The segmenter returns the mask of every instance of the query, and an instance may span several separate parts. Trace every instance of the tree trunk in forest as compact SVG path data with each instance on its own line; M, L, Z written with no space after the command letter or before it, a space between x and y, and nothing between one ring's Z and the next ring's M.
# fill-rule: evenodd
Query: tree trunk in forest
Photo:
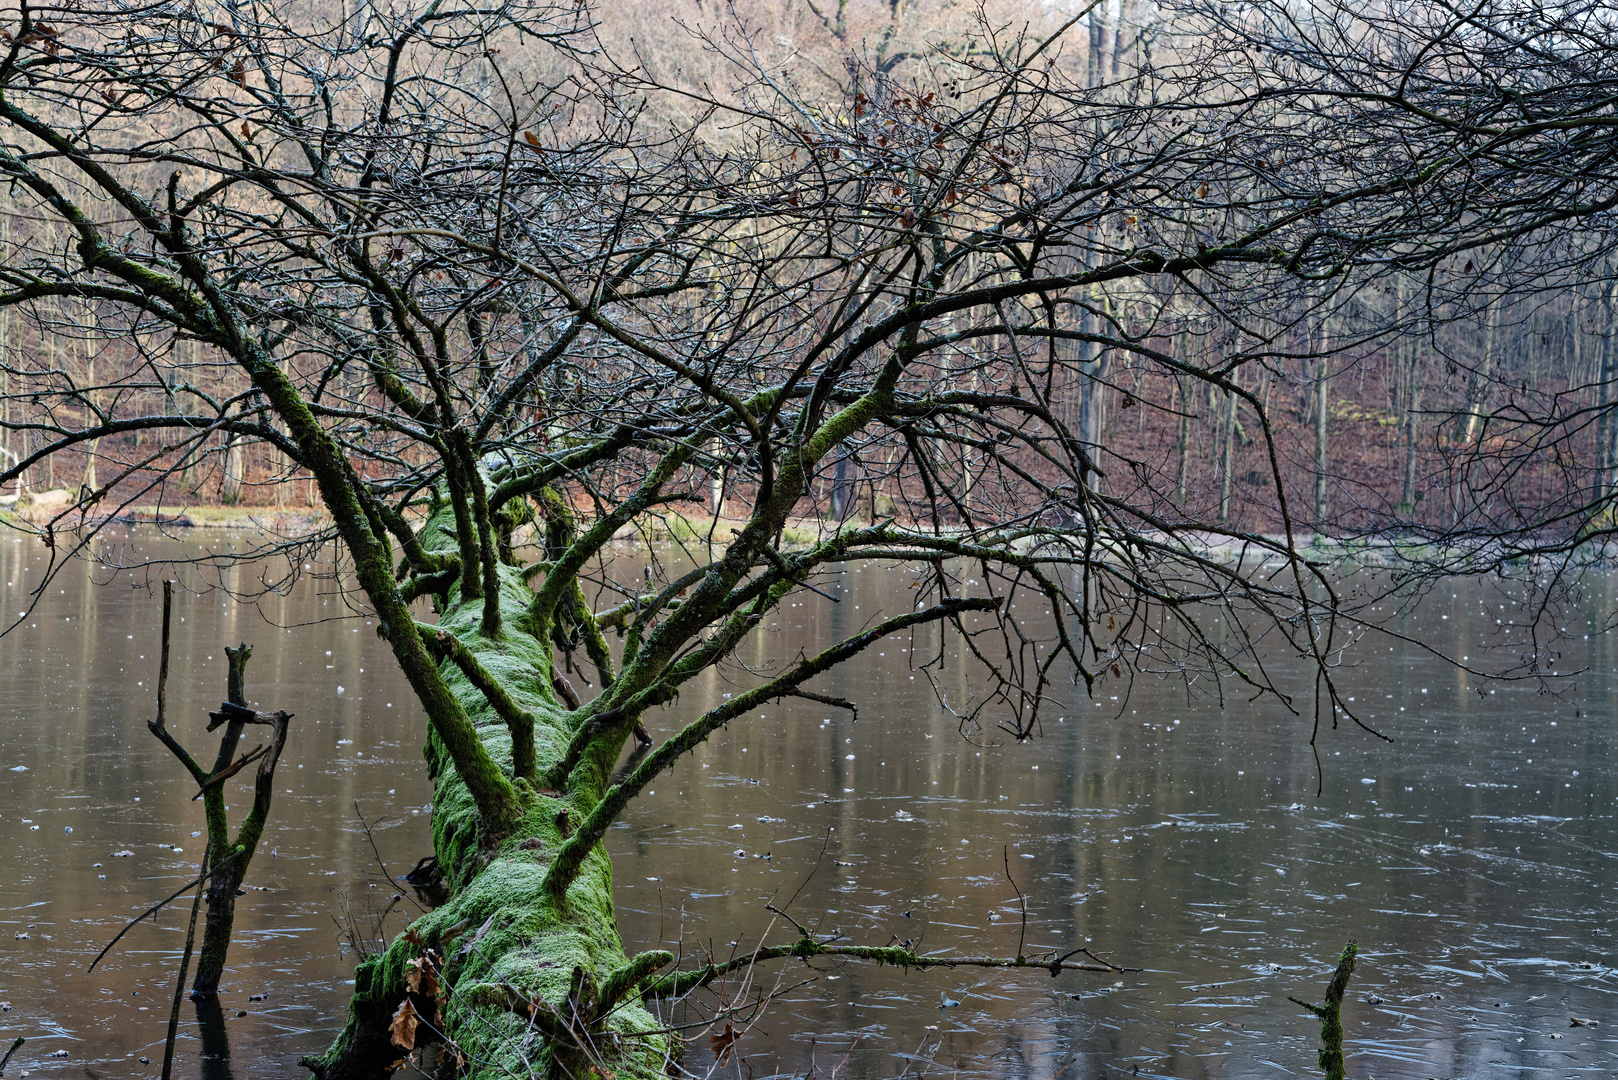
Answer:
M1226 392L1219 449L1220 457L1220 490L1218 520L1227 524L1230 520L1233 484L1234 454L1239 400L1233 392Z
M1105 379L1107 375L1107 356L1094 341L1080 341L1078 354L1079 389L1077 437L1093 461L1100 463L1105 415ZM1080 328L1083 333L1097 334L1097 316L1087 310L1081 319ZM1091 487L1096 487L1100 478L1091 473L1087 478Z
M10 372L4 363L0 363L0 468L16 464L22 456L13 448L12 429L12 415L17 406L13 401L10 392ZM0 311L0 359L5 358L8 346L9 310ZM26 470L18 474L15 483L15 493L21 496L26 490Z
M90 441L87 449L85 470L81 484L81 490L93 493L99 489L97 466L97 459L101 440L97 438Z
M97 438L89 441L86 457L85 469L81 482L80 491L94 493L98 488L97 458L101 439ZM85 373L91 405L98 405L94 388L96 384L96 357L91 343L87 340L82 343L85 353ZM88 406L84 411L90 413Z
M1313 507L1316 533L1324 533L1329 510L1328 464L1329 460L1330 377L1329 330L1323 325L1320 331L1319 348L1314 363L1316 371L1314 383L1314 451L1313 468L1314 474Z
M11 392L11 330L10 307L0 308L0 468L5 468L8 463L14 465L26 451L26 437L16 440L23 444L20 452L14 444L12 435L15 412L20 403L14 403ZM8 215L0 218L0 245L10 246L11 219ZM27 491L26 470L16 477L14 492L20 496Z
M1599 407L1598 438L1598 467L1594 499L1601 502L1611 501L1618 483L1618 412L1614 409L1618 400L1618 388L1614 384L1618 377L1618 344L1613 339L1618 330L1618 282L1604 289L1601 305L1601 333L1598 345L1597 403Z
M1468 378L1463 405L1465 419L1459 447L1464 451L1474 450L1481 433L1484 410L1495 361L1496 341L1503 300L1497 297L1489 306L1486 313L1481 353ZM1467 484L1461 483L1452 486L1452 527L1458 527L1471 510Z
M1478 436L1494 361L1495 344L1501 312L1502 301L1497 299L1489 306L1485 320L1483 344L1480 358L1469 376L1465 400L1466 419L1461 442L1464 447L1471 447Z
M387 950L359 964L347 1025L328 1052L302 1062L321 1080L379 1080L413 1049L447 1036L472 1077L582 1077L611 1074L621 1079L661 1077L682 1048L639 1003L643 982L674 958L660 949L626 959L616 923L610 860L600 843L592 844L563 896L545 889L546 872L573 831L591 810L632 729L610 739L593 738L562 790L543 784L579 736L554 690L551 642L531 633L527 613L534 596L514 566L497 568L503 632L497 640L482 635L482 599L462 597L458 583L448 587L439 623L420 632L448 654L464 649L466 669L446 655L440 670L474 725L480 742L512 778L520 805L511 824L493 829L482 819L442 740L430 729L425 749L435 790L432 824L435 851L451 897L415 924ZM532 720L537 762L513 762L511 729L463 671L479 667L498 678L513 708ZM438 540L442 554L456 551L451 513L444 507L419 536ZM423 1021L419 1026L393 1023L401 1015Z
M1412 343L1404 347L1403 363L1407 388L1405 404L1401 419L1402 465L1402 482L1399 512L1406 517L1413 517L1416 512L1415 485L1417 462L1416 439L1419 412L1421 408L1422 353L1418 346Z
M837 522L845 521L852 508L854 483L849 466L849 453L845 450L839 452L834 466L830 505L832 519Z
M176 343L173 352L176 362L175 369L171 371L171 378L177 387L190 383L200 367L200 346L194 341ZM196 444L188 440L183 446L178 467L177 478L184 498L195 494L195 483L194 470L198 455ZM172 390L167 396L170 407L177 407ZM187 357L183 362L178 359L182 356Z
M227 505L236 505L242 500L244 469L242 441L233 435L227 437L220 491L221 502Z
M1178 414L1176 447L1177 459L1175 493L1175 503L1183 508L1186 503L1191 432L1192 396L1186 384L1186 375L1176 372L1173 376L1174 406ZM1178 336L1179 342L1176 358L1183 364L1190 365L1189 347L1189 332L1182 330Z
M1423 355L1420 342L1402 334L1391 347L1394 359L1396 384L1399 389L1399 428L1401 448L1401 493L1397 511L1403 518L1413 518L1416 512L1415 483L1417 462L1416 441L1418 418L1421 406ZM1403 325L1407 300L1407 283L1402 276L1396 284L1397 321Z
M1092 87L1101 87L1111 79L1116 44L1116 32L1106 14L1106 5L1092 6L1088 16L1090 51L1088 68Z

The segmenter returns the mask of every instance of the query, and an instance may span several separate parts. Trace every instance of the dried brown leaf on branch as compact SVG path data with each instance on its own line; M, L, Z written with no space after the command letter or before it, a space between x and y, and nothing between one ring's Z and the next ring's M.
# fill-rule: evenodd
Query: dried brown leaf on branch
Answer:
M742 1036L745 1031L736 1029L727 1020L723 1032L715 1034L709 1036L710 1050L715 1054L717 1063L723 1063L733 1046Z
M405 962L405 986L411 992L434 997L437 990L437 978L432 960L428 955Z
M389 1026L390 1041L395 1045L408 1049L414 1049L415 1032L418 1022L418 1017L410 1001L405 999L394 1014Z

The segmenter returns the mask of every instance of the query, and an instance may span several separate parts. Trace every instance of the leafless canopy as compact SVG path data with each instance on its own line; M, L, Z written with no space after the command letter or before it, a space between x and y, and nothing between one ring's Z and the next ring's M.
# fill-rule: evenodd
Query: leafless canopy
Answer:
M438 666L463 672L514 727L513 773L557 782L699 672L724 664L772 608L856 560L920 567L917 604L816 656L743 677L754 689L672 740L589 815L597 836L639 787L719 724L790 692L887 634L940 622L980 671L983 694L960 706L964 730L1033 737L1050 683L1206 672L1279 697L1255 640L1314 662L1327 717L1350 714L1332 686L1330 657L1364 624L1307 547L1304 532L1421 543L1389 550L1406 574L1477 570L1527 556L1570 561L1613 528L1612 273L1614 26L1600 4L1208 4L1124 5L1135 24L1098 54L1098 6L1037 35L982 11L969 34L804 70L735 26L690 29L689 50L723 78L689 79L628 61L585 5L437 0L409 13L369 4L182 2L23 7L0 60L0 165L11 191L0 292L5 344L0 484L37 487L46 464L85 470L71 503L35 526L48 541L136 507L173 507L217 461L227 498L254 484L318 490L351 574L488 819L509 815L509 788L457 733L465 718ZM514 704L461 643L521 631L594 665L599 696L575 702L568 751L538 772ZM1329 383L1373 362L1395 371L1404 473L1382 484L1331 465ZM1533 386L1490 345L1469 343L1566 303L1600 335L1584 368L1542 367ZM654 527L675 538L677 555L643 576L610 559L614 537ZM477 623L455 635L418 632L409 604L430 595L446 612L476 600ZM1187 434L1206 412L1215 419L1214 483L1196 483ZM525 538L542 548L518 599L509 576ZM1223 609L1238 632L1216 640L1202 624ZM1239 445L1251 446L1245 488L1232 482Z

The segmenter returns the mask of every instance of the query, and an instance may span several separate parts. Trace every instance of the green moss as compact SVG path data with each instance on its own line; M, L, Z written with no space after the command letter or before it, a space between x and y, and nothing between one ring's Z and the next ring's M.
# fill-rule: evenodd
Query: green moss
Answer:
M587 811L579 792L560 797L539 793L524 781L514 785L520 806L515 820L499 836L488 832L441 739L429 732L423 749L435 788L432 830L435 849L451 893L449 901L412 925L418 938L443 951L448 992L442 1026L468 1059L470 1077L544 1076L543 1063L552 1052L522 1009L535 1000L565 1015L575 966L587 973L593 985L619 986L631 969L617 931L610 859L599 846L590 852L564 898L548 896L543 886L546 869L564 840L557 814L566 808L575 822ZM496 642L481 635L481 600L461 598L459 585L453 586L439 626L453 633L522 708L534 713L536 753L542 768L559 760L572 734L569 719L551 689L551 646L518 629L532 596L516 568L498 567L505 631ZM312 1066L338 1076L343 1046L359 1046L405 997L405 964L420 955L420 947L401 934L383 954L360 964L348 1025L335 1048ZM602 1021L591 1041L609 1056L604 1066L622 1078L660 1076L679 1041L651 1032L661 1027L630 990ZM447 661L439 668L491 758L510 774L512 737L506 725L454 664ZM420 534L428 551L455 544L454 521L445 505ZM536 837L540 847L521 845Z

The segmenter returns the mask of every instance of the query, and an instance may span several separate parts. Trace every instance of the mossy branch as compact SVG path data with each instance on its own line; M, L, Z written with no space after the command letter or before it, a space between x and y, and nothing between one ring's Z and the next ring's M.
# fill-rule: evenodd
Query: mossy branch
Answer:
M288 431L302 450L302 460L315 477L325 503L354 562L354 575L374 606L378 619L378 633L390 641L393 653L478 808L481 818L493 829L505 828L519 810L516 794L479 739L473 725L440 674L430 652L416 633L389 633L389 626L411 627L411 614L395 583L390 551L364 524L368 520L362 506L363 486L348 467L346 454L313 415L298 389L272 360L248 340L235 349L238 359L287 425Z
M675 960L675 955L665 950L651 950L638 954L609 974L601 985L599 993L598 1015L607 1013L619 1002L639 988L654 972Z
M1050 958L924 955L904 946L879 947L835 944L817 941L806 935L787 945L761 947L727 961L671 973L656 980L643 991L644 996L663 998L679 997L703 986L728 973L765 961L787 958L808 960L817 957L860 960L907 969L972 967L981 968L1025 968L1046 970L1054 977L1063 971L1126 972L1140 970L1109 964L1071 963L1072 952L1062 956L1051 953Z
M665 454L634 493L599 519L562 550L549 552L552 564L529 609L530 632L542 639L548 635L558 606L571 592L575 576L585 563L625 525L659 499L663 488L695 453L690 447L678 447ZM559 498L549 500L552 514L566 513L567 509Z
M416 629L429 650L442 659L449 659L482 694L510 731L512 742L513 776L534 781L538 772L534 733L538 718L518 705L496 678L485 669L459 639L447 630L418 623Z
M1341 954L1335 974L1327 989L1324 1005L1314 1005L1289 996L1289 1000L1301 1006L1321 1019L1321 1047L1318 1060L1327 1080L1345 1080L1345 1067L1343 1047L1343 1029L1341 1021L1341 1005L1356 965L1357 943L1351 939Z
M399 542L407 564L417 574L435 575L449 572L459 575L460 561L456 555L442 552L429 552L421 545L420 538L412 529L399 512L379 501L377 505L377 514L389 531Z
M465 468L472 495L472 509L477 527L478 553L482 574L483 603L481 629L484 636L495 640L502 636L502 620L500 608L499 564L494 525L491 516L484 477L475 460L467 433L463 430L457 432L457 444L465 462Z
M639 717L647 710L674 700L678 694L673 688L660 684L632 696L620 705L606 708L582 718L562 755L544 775L545 785L555 788L566 788L570 777L597 739L619 730L628 722L640 726Z
M425 595L445 593L459 578L460 573L458 560L454 560L454 566L441 571L416 575L404 582L400 589L401 600L407 604Z
M659 594L651 593L640 593L614 606L594 613L595 622L600 630L617 629L621 631L628 623L631 617L638 615L640 611L655 601Z
M587 654L596 668L598 678L604 690L613 684L615 677L610 649L587 601L582 584L575 575L569 597L572 617L585 647Z

